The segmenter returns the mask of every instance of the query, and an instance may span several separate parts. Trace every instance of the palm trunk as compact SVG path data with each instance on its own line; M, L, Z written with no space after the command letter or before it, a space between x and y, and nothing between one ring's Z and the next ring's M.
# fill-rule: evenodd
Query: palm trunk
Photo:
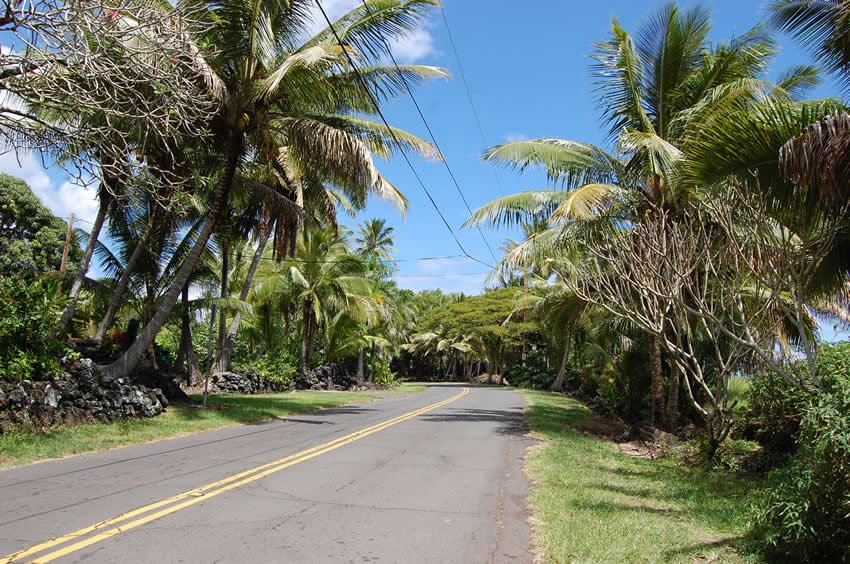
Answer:
M374 382L375 371L376 361L376 347L373 341L371 348L371 359L370 357L371 362L370 373L369 372L368 382Z
M200 382L201 373L196 354L194 350L192 338L190 313L188 301L189 288L188 284L183 288L182 297L183 310L181 313L181 346L183 357L186 363L187 380L190 386L195 386ZM178 361L178 366L182 366L182 362Z
M113 291L110 303L106 313L101 321L95 336L95 340L102 340L111 326L129 284L130 278L136 268L136 266L141 259L146 249L156 223L159 206L155 203L149 214L145 229L132 254Z
M308 372L311 360L312 350L311 342L312 338L311 334L312 326L311 320L312 308L310 301L306 300L303 306L303 311L301 356L300 360L302 375Z
M569 338L564 344L564 350L561 362L557 376L550 388L551 391L556 392L563 392L569 353Z
M271 229L267 227L262 232L258 243L258 247L248 271L240 295L240 301L246 302L252 285L255 274L263 254L266 245L271 235ZM228 371L231 365L232 356L239 327L241 323L241 313L237 311L230 325L225 342L222 357L223 370Z
M215 372L221 372L224 370L223 363L223 358L227 327L225 311L222 305L218 322L218 335L216 341L216 345ZM222 244L221 280L220 281L220 298L227 298L229 294L229 276L230 242L228 238L229 234L225 234L225 239Z
M181 266L150 322L146 324L138 338L120 358L103 369L104 376L116 378L128 375L134 371L148 346L153 342L157 334L167 320L183 288L187 283L198 260L205 249L209 238L213 232L225 207L243 149L241 138L231 139L228 146L226 163L212 199L209 215L203 226L194 245Z
M357 380L362 382L364 378L364 351L361 347L358 354L357 371Z
M649 339L649 351L651 382L651 424L655 426L663 425L664 417L663 373L662 369L660 343L659 336L651 335Z
M106 188L102 184L99 193L100 201L97 215L90 234L84 255L72 284L69 295L69 300L64 310L57 327L59 333L66 331L75 312L84 279L89 268L94 249L98 240L100 232L105 221L107 212L111 203L111 196Z

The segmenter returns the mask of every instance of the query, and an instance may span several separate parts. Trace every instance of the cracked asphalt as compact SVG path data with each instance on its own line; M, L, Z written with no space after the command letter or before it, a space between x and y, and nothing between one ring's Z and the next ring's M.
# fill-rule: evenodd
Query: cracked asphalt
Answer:
M522 468L528 444L522 414L525 403L521 393L499 388L472 387L468 394L456 400L260 478L58 557L55 562L377 562L426 563L531 562L526 503L528 484ZM433 385L419 394L387 394L383 400L253 425L239 426L88 455L40 463L0 473L0 557L139 508L314 447L457 395L460 386Z

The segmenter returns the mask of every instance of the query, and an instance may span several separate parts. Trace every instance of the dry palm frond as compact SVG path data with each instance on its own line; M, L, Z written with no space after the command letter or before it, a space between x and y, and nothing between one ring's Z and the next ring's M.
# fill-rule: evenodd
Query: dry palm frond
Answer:
M846 198L850 191L850 114L844 111L839 111L810 125L798 136L785 143L780 152L780 161L786 176L796 184L816 189L826 197L836 200Z

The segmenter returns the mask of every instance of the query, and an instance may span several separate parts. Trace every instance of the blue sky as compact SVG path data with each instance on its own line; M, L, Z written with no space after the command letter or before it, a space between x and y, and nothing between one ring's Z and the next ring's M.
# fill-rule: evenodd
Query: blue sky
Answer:
M539 137L560 137L604 144L606 135L600 124L588 67L594 42L605 38L615 16L630 32L664 2L624 0L591 2L574 0L529 0L522 2L499 0L443 0L444 5L488 145ZM482 163L480 155L485 146L478 132L440 14L436 10L413 36L397 44L394 49L401 62L416 62L446 67L453 73L452 79L433 81L414 92L472 208L504 194L546 186L541 174L519 174ZM464 258L421 262L411 259L459 254L459 249L401 158L381 165L382 172L410 198L410 210L404 221L391 206L374 201L356 220L341 218L351 228L362 218L385 217L395 229L399 285L413 289L440 288L448 291L481 292L487 267ZM60 170L43 170L36 159L25 156L22 171L12 155L0 156L0 170L25 177L55 212L66 217L71 210L84 219L93 219L97 208L92 192L67 184ZM411 160L468 252L487 262L493 262L478 232L460 227L468 214L443 165L415 158ZM762 18L767 0L715 0L701 3L713 11L714 39L721 40L746 31ZM410 101L405 97L386 106L386 114L392 124L426 137L426 131ZM771 77L788 66L811 61L791 39L779 35L783 50L771 70ZM360 0L322 0L333 18L357 4ZM483 231L495 251L511 233L487 229ZM814 94L828 96L838 94L834 82L829 81Z
M603 144L607 138L596 111L593 81L589 74L590 54L594 42L605 38L614 16L629 30L633 30L663 2L608 1L602 2L564 1L532 1L526 2L445 0L444 5L488 145L536 137L562 137ZM430 38L430 48L416 59L420 62L447 67L454 78L433 82L417 89L415 94L473 210L493 198L513 192L545 187L545 178L539 174L520 174L480 162L484 145L477 129L442 20L436 13L423 28ZM399 159L381 167L387 176L409 196L412 206L405 220L381 201L370 204L363 217L386 217L395 230L399 259L459 254L459 250L405 164ZM479 293L487 268L468 259L448 259L439 261L399 262L399 285L416 289L430 288ZM478 232L460 228L468 213L442 164L413 161L416 168L469 253L487 262L493 262ZM713 11L714 39L721 40L743 33L760 20L766 3L761 0L718 0L702 3ZM423 136L427 134L408 98L389 104L386 114L392 123ZM788 37L779 36L783 49L772 68L771 77L789 66L811 61ZM511 232L483 229L491 247L497 250ZM833 82L828 82L813 95L830 96L838 93Z

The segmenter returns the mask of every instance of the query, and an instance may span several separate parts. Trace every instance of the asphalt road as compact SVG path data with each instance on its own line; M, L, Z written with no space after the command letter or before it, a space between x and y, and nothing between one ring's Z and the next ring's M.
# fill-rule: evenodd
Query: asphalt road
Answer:
M0 562L345 562L418 563L531 562L526 507L527 482L521 468L529 440L524 435L522 394L505 389L435 385L419 394L388 394L384 400L257 424L230 428L38 464L0 472ZM2 555L18 553L12 561Z

